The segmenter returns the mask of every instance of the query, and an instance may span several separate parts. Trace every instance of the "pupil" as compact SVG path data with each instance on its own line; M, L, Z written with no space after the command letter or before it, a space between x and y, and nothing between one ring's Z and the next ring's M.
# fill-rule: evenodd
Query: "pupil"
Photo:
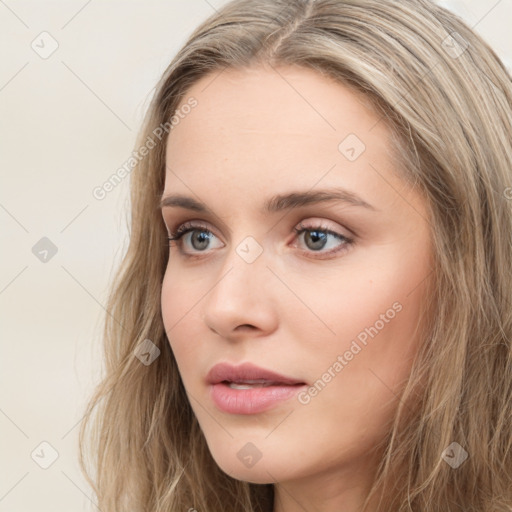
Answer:
M324 247L326 242L326 233L325 233L318 231L307 231L306 234L306 243L309 247L308 240L312 242L314 246L309 248L315 249L320 249ZM318 242L319 241L322 243L318 244Z

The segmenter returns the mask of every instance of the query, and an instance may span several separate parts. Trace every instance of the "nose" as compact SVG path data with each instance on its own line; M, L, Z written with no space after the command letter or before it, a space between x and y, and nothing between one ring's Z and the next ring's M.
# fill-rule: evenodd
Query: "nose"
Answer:
M267 267L267 261L263 253L254 261L249 263L240 256L233 247L226 259L202 302L204 322L211 331L226 339L235 341L248 336L257 337L268 335L277 329L278 321L277 286L274 277Z

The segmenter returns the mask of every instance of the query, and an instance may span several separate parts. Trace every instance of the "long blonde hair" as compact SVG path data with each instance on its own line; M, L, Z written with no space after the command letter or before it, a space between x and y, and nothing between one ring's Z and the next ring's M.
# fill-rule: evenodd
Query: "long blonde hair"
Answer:
M386 490L379 509L384 512L499 512L512 511L512 115L512 79L494 51L458 17L428 0L234 0L219 10L195 30L160 79L137 142L139 148L151 138L155 144L131 172L131 223L129 248L112 284L104 330L105 375L91 399L80 432L80 459L83 471L96 494L101 512L223 511L271 512L274 486L241 482L222 472L211 457L202 432L188 402L162 323L160 293L168 256L166 231L157 205L164 187L166 138L173 133L168 124L192 84L209 72L214 76L226 68L243 68L261 62L310 68L364 94L392 132L398 172L421 189L428 203L435 252L434 283L429 299L432 314L389 433L371 494ZM443 452L455 441L469 454L467 460L456 469L445 462ZM150 340L161 352L151 365L143 364L135 354L143 340ZM418 382L425 391L417 396Z

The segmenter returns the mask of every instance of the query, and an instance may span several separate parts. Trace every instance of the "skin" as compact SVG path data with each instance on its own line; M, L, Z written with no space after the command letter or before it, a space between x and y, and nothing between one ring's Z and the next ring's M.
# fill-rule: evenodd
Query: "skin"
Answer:
M360 510L375 470L377 454L371 451L388 431L420 340L415 330L430 271L431 246L425 200L398 176L391 157L388 129L359 94L311 70L295 67L273 68L259 64L243 70L227 70L204 77L189 89L183 103L192 95L199 104L172 129L167 144L165 189L163 195L182 193L206 204L214 215L175 207L164 207L161 214L170 233L185 221L198 221L214 233L207 245L196 240L204 228L181 238L184 253L199 255L198 259L187 258L173 242L162 288L162 313L166 332L191 404L216 464L235 479L257 483L275 483L274 512L317 511L354 512ZM306 405L294 398L260 414L234 415L219 410L210 399L205 377L212 365L225 361L237 364L248 361L313 385L348 349L361 332L373 325L397 302L402 307L361 349ZM343 186L373 206L374 210L337 201L271 213L261 213L263 202L275 194L324 189ZM355 134L367 147L356 160L350 162L337 147L350 134ZM235 249L248 236L252 236L264 250L254 262L248 264ZM249 469L236 455L250 441L261 453L261 459ZM354 239L351 246L328 234L324 248L312 236L318 225ZM302 222L310 231L297 236L294 230Z

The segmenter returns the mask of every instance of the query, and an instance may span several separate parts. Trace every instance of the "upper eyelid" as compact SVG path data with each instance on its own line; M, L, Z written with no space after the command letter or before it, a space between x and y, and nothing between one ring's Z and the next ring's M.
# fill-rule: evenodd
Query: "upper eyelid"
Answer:
M204 222L217 224L231 236L232 231L224 220L215 213L209 210L201 211L191 210L185 206L173 204L166 205L163 198L160 208L160 212L166 226L169 225L166 219L186 218L185 222ZM290 207L281 219L290 214L294 216L299 216L303 218L315 217L322 218L326 216L339 216L331 209L333 200L322 199L298 206ZM342 221L332 218L328 220L340 225L342 229L348 231L350 237L357 234ZM360 202L368 207L368 211L379 211L379 210L363 201ZM190 218L195 214L209 220L202 220ZM353 215L356 210L349 208L349 218ZM328 193L324 191L319 191L320 195ZM351 206L355 208L355 204L344 205ZM183 222L178 222L177 227ZM358 211L364 208L357 208ZM279 214L277 210L274 214ZM276 225L273 224L271 230Z
M169 234L176 234L180 231L184 231L188 228L191 230L203 230L211 232L215 235L215 230L210 228L210 227L199 221L186 221L178 223L174 229L168 229Z

